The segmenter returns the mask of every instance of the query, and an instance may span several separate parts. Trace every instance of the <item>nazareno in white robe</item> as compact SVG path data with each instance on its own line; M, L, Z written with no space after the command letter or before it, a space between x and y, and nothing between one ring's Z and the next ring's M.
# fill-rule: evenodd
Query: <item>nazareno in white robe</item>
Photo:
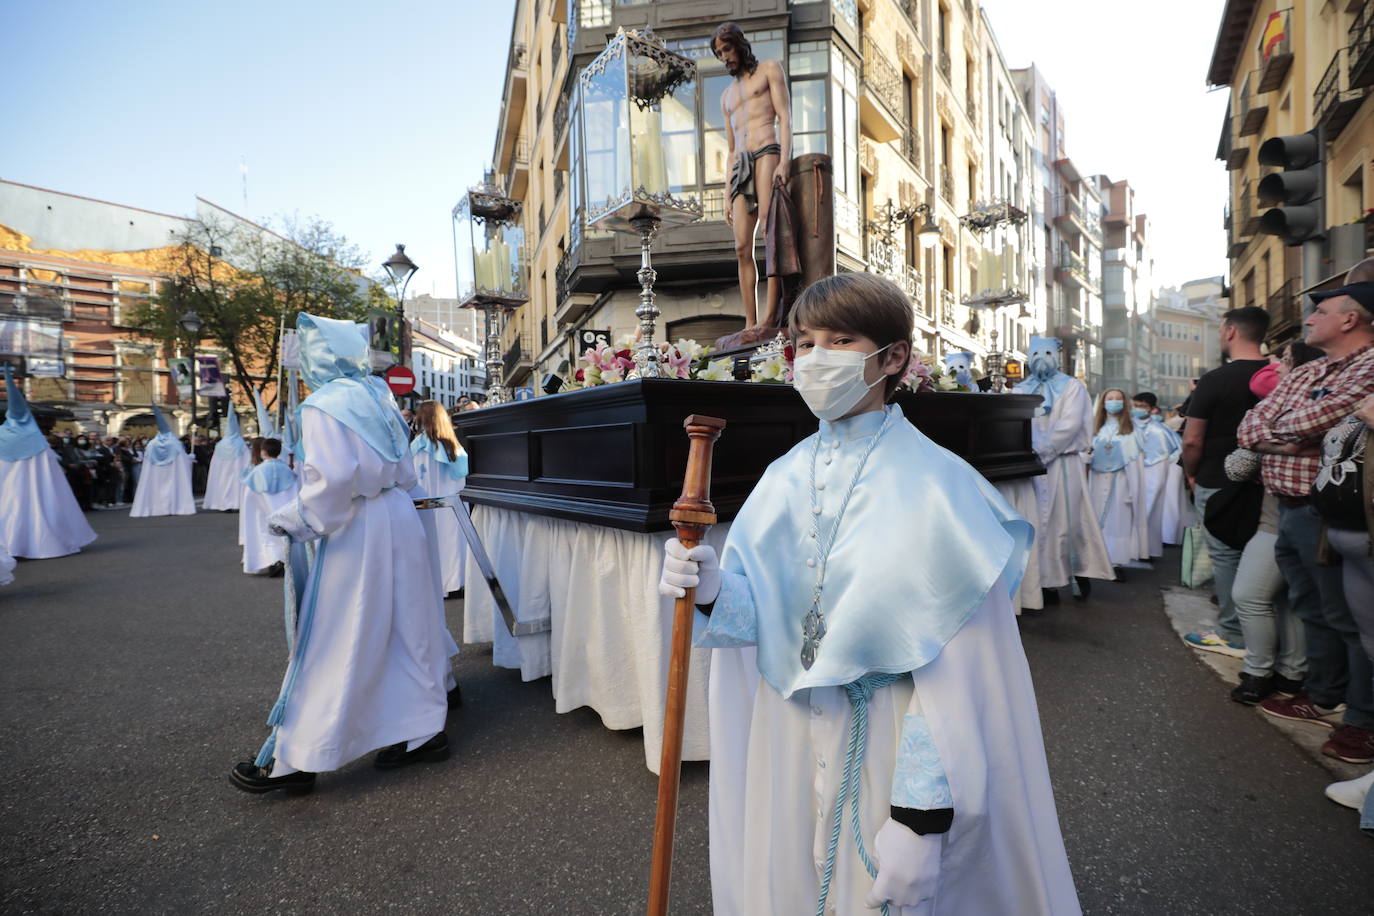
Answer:
M1099 525L1113 566L1122 566L1140 559L1142 553L1143 529L1138 514L1143 501L1142 463L1134 434L1123 435L1115 431L1115 421L1109 418L1103 428L1094 438L1094 449L1118 448L1123 456L1121 466L1111 470L1091 469L1089 484L1093 517Z
M56 455L50 448L17 461L0 461L0 546L13 556L30 559L54 558L79 552L81 548L95 540L96 535L85 518Z
M245 519L244 527L243 568L245 573L257 574L286 559L287 538L268 532L267 519L274 512L294 500L299 490L298 483L275 493L257 492L241 482L242 496L241 516ZM293 472L291 478L296 479Z
M192 457L179 447L168 464L158 465L147 459L146 454L129 517L147 517L177 515L194 515L196 511L192 490Z
M403 741L414 748L443 729L447 710L446 688L451 679L446 633L441 622L442 604L422 523L411 497L417 481L409 454L397 462L387 461L351 429L309 404L301 411L306 459L299 498L271 518L297 536L324 535L316 543L318 576L311 572L302 607L314 602L318 611L276 741L274 777L297 770L316 772L336 769L371 751Z
M435 531L435 547L440 563L442 587L445 594L453 594L464 587L467 545L451 508L433 510L433 523ZM449 470L449 466L437 460L428 449L411 450L419 484L426 496L437 497L456 496L465 486L466 476L454 477ZM468 511L462 504L455 507L457 511ZM425 435L421 432L417 439Z
M202 501L202 508L209 510L235 510L241 508L241 501L247 494L243 490L241 482L243 473L250 467L250 450L246 447L236 450L225 448L226 443L222 442L217 444L212 456L207 476L205 496Z

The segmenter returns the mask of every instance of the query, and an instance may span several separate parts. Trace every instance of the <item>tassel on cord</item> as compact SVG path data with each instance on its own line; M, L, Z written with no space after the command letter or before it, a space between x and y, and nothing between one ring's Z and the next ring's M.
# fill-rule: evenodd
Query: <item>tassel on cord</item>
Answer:
M255 765L261 768L267 768L273 763L277 736L277 730L274 728L260 750L258 755L255 761Z

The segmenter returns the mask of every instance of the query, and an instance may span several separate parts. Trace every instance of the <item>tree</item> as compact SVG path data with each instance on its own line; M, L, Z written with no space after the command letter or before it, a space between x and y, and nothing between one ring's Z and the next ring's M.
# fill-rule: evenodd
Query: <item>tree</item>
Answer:
M285 221L281 234L250 223L199 219L191 221L174 247L176 254L166 268L168 276L157 295L130 310L128 324L170 350L190 344L179 322L183 313L194 310L203 322L201 337L226 351L239 383L255 386L269 404L275 400L280 361L280 330L293 326L300 311L353 321L365 318L373 285L359 271L366 259L324 220Z

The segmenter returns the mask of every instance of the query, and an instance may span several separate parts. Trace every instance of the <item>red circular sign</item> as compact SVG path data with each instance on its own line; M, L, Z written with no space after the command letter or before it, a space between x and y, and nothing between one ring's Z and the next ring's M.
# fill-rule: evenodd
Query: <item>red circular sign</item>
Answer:
M416 378L412 370L403 366L393 366L385 372L384 377L393 394L398 395L410 394L414 389Z

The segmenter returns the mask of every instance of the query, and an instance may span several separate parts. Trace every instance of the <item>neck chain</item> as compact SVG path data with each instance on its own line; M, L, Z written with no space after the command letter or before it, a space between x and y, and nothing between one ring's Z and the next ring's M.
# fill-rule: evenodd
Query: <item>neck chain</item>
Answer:
M821 605L823 587L829 556L849 502L870 455L891 424L893 413L884 408L885 414L882 424L862 453L829 532L822 538L817 527L812 529L811 535L816 544L813 564L817 571L811 606L804 618L802 627L803 641L800 657L804 669L809 669L813 665L822 640L826 634L825 618ZM811 459L810 478L810 495L813 524L818 525L821 511L816 480L816 460L825 438L818 432Z

